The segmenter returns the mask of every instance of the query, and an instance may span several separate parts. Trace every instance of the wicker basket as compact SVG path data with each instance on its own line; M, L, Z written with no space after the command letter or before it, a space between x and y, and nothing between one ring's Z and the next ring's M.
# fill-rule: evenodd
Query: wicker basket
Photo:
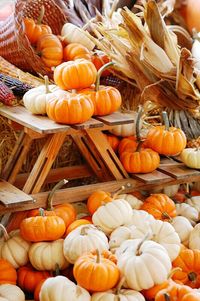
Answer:
M0 25L0 56L4 57L5 59L21 69L28 72L51 76L51 72L49 70L45 65L37 54L26 36L25 31L23 20L24 17L28 17L32 18L36 20L40 14L41 6L44 5L45 9L45 14L43 19L43 23L49 25L51 28L53 33L59 35L61 31L62 25L66 22L66 18L62 11L56 4L53 0L17 0L15 5L15 9L13 14Z

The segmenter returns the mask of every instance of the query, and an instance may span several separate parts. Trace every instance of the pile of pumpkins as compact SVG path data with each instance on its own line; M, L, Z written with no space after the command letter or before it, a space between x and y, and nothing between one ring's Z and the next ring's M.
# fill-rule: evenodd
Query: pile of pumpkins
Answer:
M91 194L86 203L62 204L53 207L52 202L54 190L50 195L46 209L37 209L16 213L7 228L0 226L4 234L0 241L0 301L9 300L24 301L27 293L32 295L36 301L61 301L65 299L72 301L146 301L200 301L200 226L199 222L200 204L200 193L194 189L200 188L198 184L190 193L190 200L187 192L178 186L168 187L163 191L145 196L138 192L127 194L123 193L124 187L113 194L103 191L96 191ZM60 187L64 183L59 183L56 188Z
M48 25L41 24L41 19L37 22L29 18L25 18L24 21L26 35L32 46L45 64L53 74L54 84L49 85L47 77L45 75L45 85L30 90L23 96L23 101L26 108L34 114L47 114L49 118L59 123L68 124L77 124L82 123L88 120L93 116L99 115L99 116L111 114L120 108L122 100L120 92L116 88L109 86L104 86L100 85L100 77L110 75L109 69L113 64L103 52L96 50L92 51L95 46L86 35L86 33L71 23L64 24L60 37L52 34L51 29Z

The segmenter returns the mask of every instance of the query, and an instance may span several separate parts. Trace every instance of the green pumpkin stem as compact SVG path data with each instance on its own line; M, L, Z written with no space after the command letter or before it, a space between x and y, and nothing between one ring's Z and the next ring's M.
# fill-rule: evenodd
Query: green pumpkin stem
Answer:
M164 219L168 219L171 223L173 221L169 214L167 212L163 212L162 214L162 218Z
M165 127L165 128L168 132L170 126L168 116L166 111L163 111L162 113L162 117Z
M169 294L167 293L165 293L163 294L165 301L170 301L171 299Z
M175 267L177 268L172 269L168 275L167 280L168 278L168 280L172 278L173 275L177 272L183 271L181 270L183 269L179 267Z
M39 208L39 216L45 217L45 210L43 208Z
M97 255L96 259L96 263L100 263L101 261L101 255L99 249L96 249L96 257Z
M138 112L138 114L136 120L136 137L138 144L136 150L136 152L140 151L141 147L142 147L143 141L141 140L140 131L140 121L143 111L143 109L140 105Z
M117 196L125 190L125 186L123 186L115 192L112 197L113 199L114 200L115 200Z
M0 224L0 229L4 230L3 231L3 235L5 240L7 241L10 237L6 229L3 224Z
M41 7L41 8L39 16L36 23L38 25L42 24L42 21L44 17L45 12L45 8L43 4Z
M49 88L49 79L47 75L45 75L44 78L45 82L45 86L46 92L45 93L47 94L51 93L50 89Z
M55 191L56 191L69 182L67 181L69 180L64 179L60 181L53 187L53 188L49 194L47 200L47 206L46 210L48 211L52 211L53 209L53 197L55 193Z
M197 278L197 274L194 272L190 272L188 275L188 279L193 282L195 282Z
M60 268L58 263L56 263L55 266L55 277L60 275Z
M97 75L96 81L95 84L95 91L99 91L100 81L101 75L103 72L103 71L107 69L111 66L115 64L114 62L110 62L104 65L98 70Z
M150 233L148 231L143 238L142 240L141 238L141 240L137 247L136 254L138 256L140 256L142 254L140 250L141 247L145 240L146 241L149 237Z

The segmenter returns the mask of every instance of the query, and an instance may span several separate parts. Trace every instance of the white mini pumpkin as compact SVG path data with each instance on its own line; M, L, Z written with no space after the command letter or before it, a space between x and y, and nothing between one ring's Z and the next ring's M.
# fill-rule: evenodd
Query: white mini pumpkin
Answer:
M120 247L120 246L124 241L132 238L132 228L136 226L133 225L128 227L127 226L123 226L119 227L112 232L110 236L109 245L110 250L114 253L116 250L116 249Z
M46 114L46 104L52 92L59 90L59 89L60 88L55 85L48 85L48 81L46 75L45 77L45 85L42 85L35 88L33 88L26 92L23 97L23 101L24 105L27 109L29 111L33 114Z
M123 113L128 116L132 116L134 118L134 122L127 124L117 125L115 126L111 129L108 131L117 136L126 137L132 136L136 134L136 121L138 113L136 112L132 112L130 113ZM142 125L142 120L140 120L139 130L140 129L141 131Z
M91 299L90 294L83 288L77 285L64 276L56 276L58 277L50 278L46 279L44 283L42 285L41 290L39 295L40 301L61 301L65 300L76 301L90 301Z
M163 193L167 195L167 196L171 198L172 197L178 192L180 185L181 184L176 184L178 185L173 185L164 187L163 189Z
M186 203L194 208L198 211L199 214L200 212L200 196L195 196L191 197L192 198L186 200ZM199 216L198 217L199 219Z
M199 214L195 207L191 206L192 202L194 204L192 200L190 203L191 204L186 203L176 204L176 211L178 216L183 216L189 220L193 226L195 225L198 220Z
M189 220L186 218L182 216L178 216L174 218L173 218L171 223L175 230L178 234L182 244L186 246L188 246L188 242L190 234L193 229L193 228Z
M190 234L189 239L189 248L193 250L196 249L200 250L200 224L197 224L193 229Z
M125 286L134 290L139 291L153 287L155 285L160 284L166 280L170 271L172 266L171 261L167 252L164 247L157 243L149 240L143 242L143 239L134 239L125 241L121 246L121 251L118 257L118 262L117 264L122 273L125 277L126 281Z
M140 208L143 203L143 202L136 197L130 194L122 194L118 195L115 199L123 199L127 201L130 205L132 208L133 209L140 209Z
M3 229L4 233L4 237L0 239L0 258L8 260L13 266L15 268L19 268L20 266L24 266L29 261L28 254L29 249L31 245L31 243L23 239L20 235L20 231L18 230L13 231L8 234L3 226L1 225L2 230Z
M89 50L93 50L95 46L95 45L87 35L84 30L71 23L65 23L61 31L61 35L64 39L64 41L66 44L75 43L79 43L86 47Z
M3 284L1 285L0 286L0 300L3 301L25 301L25 295L24 293L18 286L9 284Z
M183 163L187 166L191 168L200 169L200 149L198 148L186 148L181 152L180 157Z
M128 226L135 225L137 227L143 227L144 224L148 224L147 225L152 221L155 220L153 216L147 212L143 210L139 210L133 209L132 213L132 217L130 221L129 222L127 221L125 225Z
M63 252L63 245L64 241L63 239L59 239L51 242L43 242L33 243L29 251L29 258L32 265L35 269L43 271L44 270L56 270L57 265L61 271L62 270L66 268L69 264L66 259Z
M93 225L87 224L89 225L86 225L80 226L68 234L64 241L64 245L63 247L65 259L66 258L70 263L74 264L78 257L85 253L98 249L100 252L104 250L108 250L109 249L108 240L106 236L103 232L99 230Z
M100 228L107 234L110 234L113 230L130 222L132 218L132 209L129 203L126 201L122 199L118 199L105 204L105 205L99 207L93 215L92 218L93 223Z

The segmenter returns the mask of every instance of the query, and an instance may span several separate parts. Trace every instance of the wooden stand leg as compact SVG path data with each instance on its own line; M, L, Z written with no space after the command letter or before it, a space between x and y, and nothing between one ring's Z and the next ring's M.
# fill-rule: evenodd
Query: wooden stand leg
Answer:
M23 132L22 132L19 137L14 148L12 153L4 169L3 173L2 178L6 180L10 183L12 184L15 182L17 174L18 174L23 164L31 145L33 141L33 139L29 136Z
M39 156L26 182L23 188L23 191L29 194L32 193L38 193L40 190L44 182L59 151L64 141L67 134L66 132L60 132L62 133L57 133L50 136L47 140L41 151Z

